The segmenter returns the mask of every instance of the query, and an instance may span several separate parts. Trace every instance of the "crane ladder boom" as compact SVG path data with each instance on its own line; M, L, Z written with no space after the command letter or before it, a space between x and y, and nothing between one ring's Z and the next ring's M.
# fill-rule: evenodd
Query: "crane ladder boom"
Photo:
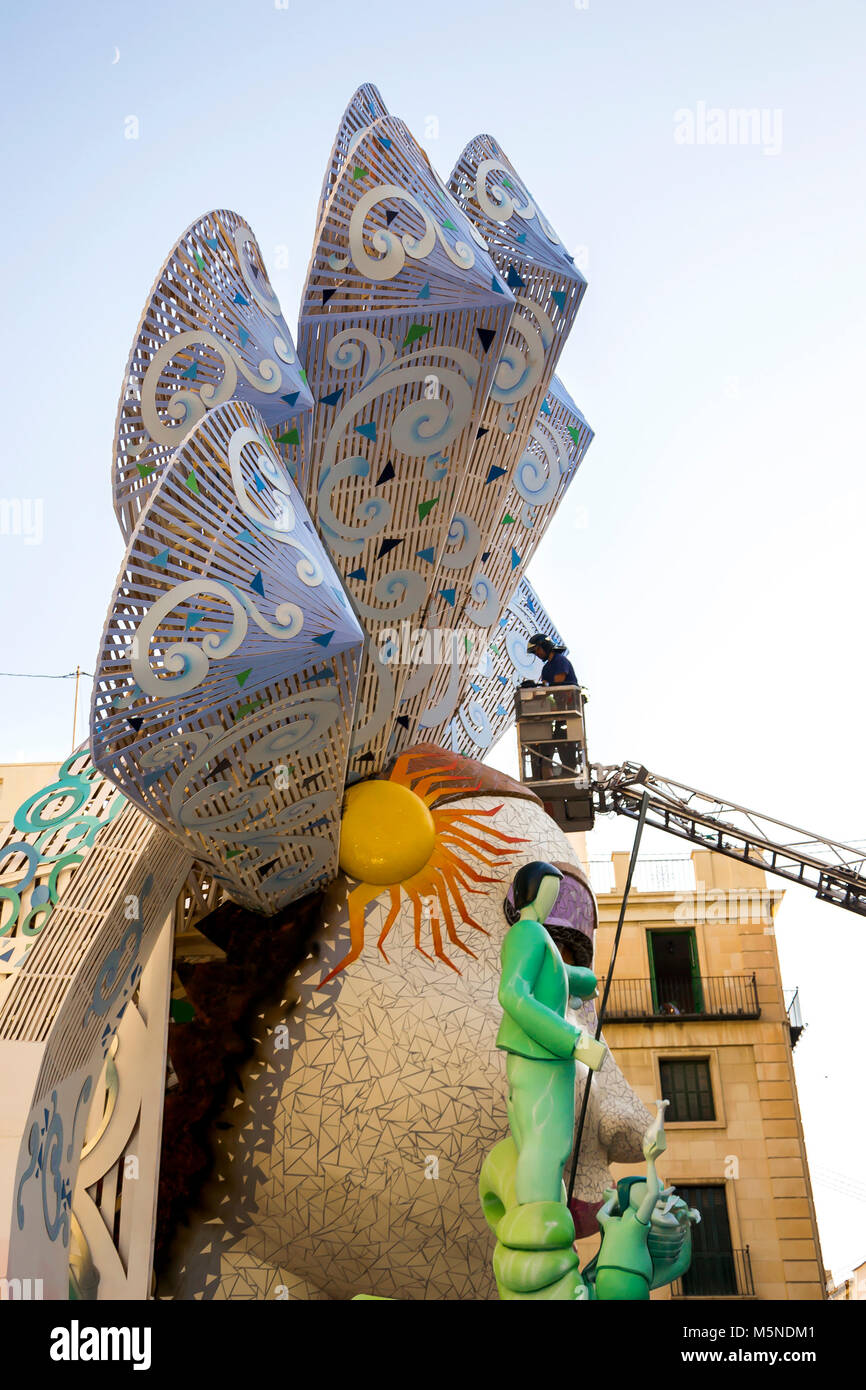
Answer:
M637 819L644 791L648 797L646 823L715 852L721 853L813 889L818 898L866 916L866 851L831 840L648 771L642 764L627 762L616 766L592 765L592 792L596 812L613 812Z

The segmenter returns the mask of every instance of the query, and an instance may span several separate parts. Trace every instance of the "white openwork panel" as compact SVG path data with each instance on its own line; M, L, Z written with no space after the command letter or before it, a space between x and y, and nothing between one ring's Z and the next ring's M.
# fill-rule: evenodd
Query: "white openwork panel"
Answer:
M541 668L541 662L526 651L528 637L543 632L557 645L564 645L564 641L529 582L523 578L489 637L480 660L467 667L460 705L442 740L459 753L475 758L483 756L514 723L514 689L523 679L537 679Z
M113 482L115 512L127 540L165 465L196 421L210 409L233 398L255 405L276 438L287 435L288 461L296 468L303 451L303 431L312 403L290 333L269 280L256 239L246 221L234 212L223 210L205 213L181 236L158 275L136 333L125 374L116 422Z
M486 628L503 610L516 568L507 510L516 472L522 461L587 284L511 164L490 136L480 136L465 148L450 179L450 191L487 242L496 270L515 295L515 308L476 443L462 477L448 549L443 553L423 624L430 630L475 624ZM412 698L403 702L400 714L407 716L396 746L419 736L434 737L455 711L460 681L451 661L434 666L425 689L413 689Z
M363 636L342 587L294 485L277 457L261 417L252 406L233 402L214 408L195 425L166 467L132 535L110 608L97 665L91 716L93 759L127 796L210 868L233 898L253 908L273 912L335 873L340 809Z
M376 86L366 82L357 89L346 108L337 134L323 182L319 203L317 221L321 222L329 199L355 144L363 131L375 121L390 114Z
M5 997L20 969L51 920L71 881L123 806L124 800L113 784L103 778L92 762L89 749L83 746L70 755L60 767L56 780L28 796L16 810L0 841L0 1003Z
M343 577L370 640L361 674L351 769L365 773L382 766L398 713L396 703L408 672L379 661L380 633L424 610L453 518L454 501L479 429L512 312L513 299L486 252L483 240L459 209L402 122L385 116L363 130L333 189L319 229L304 294L298 340L316 406L309 455L308 507Z
M483 572L477 574L460 621L465 631L465 646L458 650L459 661L451 667L449 686L440 709L440 721L425 734L434 742L449 742L448 729L456 708L465 722L468 704L477 705L472 696L475 682L473 653L483 650L495 636L504 608L501 595L519 592L519 584L549 524L558 509L594 435L558 377L554 376L521 458L513 472L504 500L496 539L483 554ZM484 739L491 731L483 720L474 726L476 737Z

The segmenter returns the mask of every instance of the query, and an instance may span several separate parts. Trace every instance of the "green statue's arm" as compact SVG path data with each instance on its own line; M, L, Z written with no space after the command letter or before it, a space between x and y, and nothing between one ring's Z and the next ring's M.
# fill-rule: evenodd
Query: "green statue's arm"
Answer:
M523 918L513 925L507 933L502 946L502 972L498 998L502 1008L530 1038L556 1056L565 1059L572 1058L581 1031L535 997L535 987L547 950L546 935L539 924Z
M569 985L569 995L585 1000L593 997L596 993L598 984L597 979L593 972L585 967L566 966Z
M616 1189L605 1189L605 1195L606 1199L604 1203L597 1213L596 1218L603 1232L608 1223L613 1220L618 1220L621 1218L613 1216L613 1209L617 1202L617 1194Z

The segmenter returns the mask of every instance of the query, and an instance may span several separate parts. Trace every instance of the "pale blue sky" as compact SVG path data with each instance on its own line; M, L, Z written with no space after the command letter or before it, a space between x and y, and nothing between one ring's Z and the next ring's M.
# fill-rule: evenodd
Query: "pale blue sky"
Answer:
M116 404L130 342L155 273L179 232L208 207L233 207L251 221L292 325L308 260L321 177L343 106L359 82L371 79L421 138L435 117L439 134L422 140L444 176L473 134L493 133L584 268L590 285L559 371L597 437L529 575L569 642L582 679L590 687L590 757L599 761L636 758L657 770L840 838L866 840L861 739L864 302L864 7L857 3L720 3L544 0L414 5L242 0L67 5L54 2L3 13L3 325L0 360L6 407L1 498L42 501L43 540L0 534L0 578L5 596L1 669L53 673L92 665L122 548L110 503L111 444ZM865 1144L858 1018L862 1009L866 924L791 889L776 922L786 984L799 984L810 1025L795 1055L811 1162L859 1178ZM0 680L0 761L63 756L71 736L71 683ZM676 143L675 112L758 107L781 124L781 147ZM838 1271L866 1257L866 1208L815 1184L826 1262ZM590 852L628 845L631 826L603 824ZM679 854L680 844L655 837L647 852ZM140 138L124 139L126 117L138 117Z

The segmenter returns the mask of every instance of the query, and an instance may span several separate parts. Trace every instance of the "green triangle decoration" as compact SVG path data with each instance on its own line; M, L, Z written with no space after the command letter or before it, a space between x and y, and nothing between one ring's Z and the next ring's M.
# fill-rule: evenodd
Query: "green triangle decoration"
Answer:
M141 478L146 479L152 473L155 471L155 466L138 463L137 468Z
M191 470L185 481L187 486L198 496L200 496L200 491L194 470Z
M509 514L507 511L502 520L501 525L507 525L514 524L515 518Z
M278 436L276 440L277 444L290 444L296 447L300 442L299 430L295 427Z
M424 520L425 518L440 499L439 495L431 500L418 504L418 513L419 521Z
M568 431L575 445L580 445L581 441L580 431L578 427L568 426Z
M417 323L413 323L410 327L401 347L405 347L410 345L430 332L430 326Z
M248 668L248 669L236 675L236 680L240 688L242 688L252 672L252 668Z

